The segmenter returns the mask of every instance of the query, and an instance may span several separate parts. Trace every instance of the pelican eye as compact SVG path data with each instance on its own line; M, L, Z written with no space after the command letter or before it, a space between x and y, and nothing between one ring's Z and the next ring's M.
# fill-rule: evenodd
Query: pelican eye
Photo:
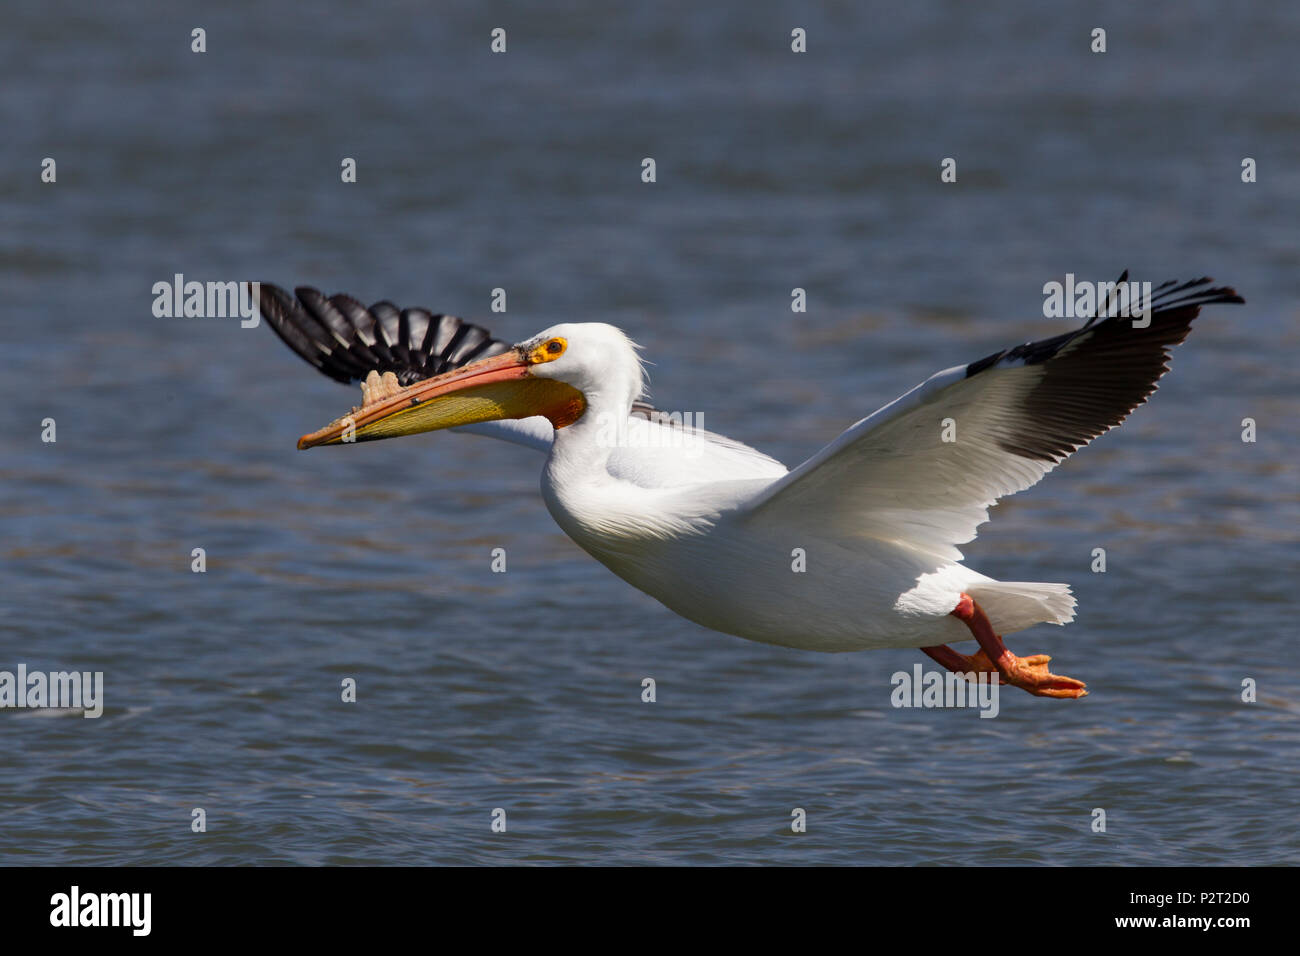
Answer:
M530 363L535 364L550 362L560 357L566 351L567 343L563 337L556 337L534 347L528 357Z

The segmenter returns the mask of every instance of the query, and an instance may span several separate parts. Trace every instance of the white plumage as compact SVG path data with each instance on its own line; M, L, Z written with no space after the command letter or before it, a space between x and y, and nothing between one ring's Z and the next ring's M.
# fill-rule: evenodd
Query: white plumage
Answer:
M962 566L955 544L970 540L1001 489L1026 487L1047 471L987 445L969 414L971 433L958 442L941 442L942 420L959 414L964 424L974 401L988 390L963 388L965 368L948 370L855 425L794 471L752 449L716 435L628 417L633 402L644 394L632 344L612 326L560 325L540 333L534 343L562 336L571 344L565 355L533 373L571 383L587 397L587 411L578 422L554 431L542 479L542 495L553 518L575 542L625 580L683 616L708 627L762 642L826 651L925 646L970 637L950 613L964 591L981 601L1000 632L1071 620L1074 603L1065 584L1000 583ZM601 438L615 419L629 423L625 443L611 445ZM995 407L981 417L996 419Z

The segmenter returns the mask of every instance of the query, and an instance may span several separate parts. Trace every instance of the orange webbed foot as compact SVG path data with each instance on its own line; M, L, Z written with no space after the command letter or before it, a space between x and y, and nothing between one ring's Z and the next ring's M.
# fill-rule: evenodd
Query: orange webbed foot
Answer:
M1066 676L1051 673L1048 667L1050 656L1041 654L1021 658L1007 651L999 658L999 670L1006 682L1037 696L1070 699L1076 699L1087 695L1086 683Z

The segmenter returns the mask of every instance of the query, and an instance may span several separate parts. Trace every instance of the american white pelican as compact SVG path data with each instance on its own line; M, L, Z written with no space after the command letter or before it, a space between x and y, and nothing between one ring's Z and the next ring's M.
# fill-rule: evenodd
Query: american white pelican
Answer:
M1154 391L1172 347L1184 340L1201 305L1244 301L1205 278L1154 289L1146 328L1125 317L1095 317L1075 331L994 353L971 364L945 369L854 425L794 470L739 442L660 418L642 400L645 376L634 345L622 331L604 323L560 323L514 346L493 339L486 331L455 318L380 302L368 309L353 298L300 287L296 299L269 283L260 286L260 310L283 340L312 365L339 382L363 380L363 403L350 414L299 440L300 449L464 427L547 450L540 490L551 515L576 543L626 581L693 622L752 640L827 652L914 646L954 671L998 673L1001 680L1042 697L1084 697L1085 683L1049 672L1047 655L1016 657L999 636L1040 624L1072 621L1075 601L1067 584L997 581L964 566L957 545L972 540L997 499L1030 487L1071 453L1121 422ZM981 649L969 657L945 645L974 635Z

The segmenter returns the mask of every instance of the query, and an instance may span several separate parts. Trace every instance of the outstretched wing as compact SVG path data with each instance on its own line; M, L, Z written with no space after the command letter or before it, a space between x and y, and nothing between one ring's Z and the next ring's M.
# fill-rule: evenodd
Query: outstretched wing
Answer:
M339 294L327 297L310 286L296 288L296 299L274 284L260 283L260 311L276 334L297 354L328 377L345 384L364 379L370 371L393 372L403 387L511 348L511 344L493 338L487 330L456 317L417 308L400 309L386 300L367 307L349 295Z
M1158 379L1168 370L1169 348L1184 341L1202 304L1244 302L1230 287L1207 288L1212 280L1203 277L1186 283L1166 282L1152 291L1150 325L1135 329L1132 318L1094 318L1076 331L998 352L970 364L942 371L841 434L835 441L767 489L746 509L745 520L791 520L868 537L899 541L945 560L961 560L956 545L974 539L978 526L988 520L988 507L1000 498L1030 487L1070 454L1122 421L1155 390Z

